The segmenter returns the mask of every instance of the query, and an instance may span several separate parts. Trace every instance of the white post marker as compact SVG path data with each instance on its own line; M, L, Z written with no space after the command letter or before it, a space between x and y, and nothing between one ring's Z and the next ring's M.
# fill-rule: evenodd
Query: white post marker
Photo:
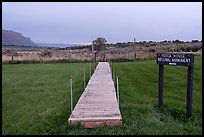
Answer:
M113 78L113 72L112 63L110 61L109 65L110 63L111 74L112 80Z
M115 84L115 80L114 73L114 69L112 67L112 79L114 82L114 86Z
M85 67L84 69L84 90L85 88Z
M117 93L118 103L119 105L119 86L118 77L116 75L117 79Z
M70 90L71 102L71 112L72 114L73 106L72 93L72 76L70 76Z
M113 75L114 79L114 82L116 82L116 71L113 67L114 77Z

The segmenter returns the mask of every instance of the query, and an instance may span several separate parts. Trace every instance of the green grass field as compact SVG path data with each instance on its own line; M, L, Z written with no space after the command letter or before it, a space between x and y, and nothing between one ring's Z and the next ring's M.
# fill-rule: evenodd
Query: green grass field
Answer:
M67 120L70 114L70 103L69 76L73 75L73 87L74 105L77 103L78 99L83 91L83 69L86 68L86 77L88 82L89 72L89 63L75 63L41 64L22 64L2 65L2 134L68 134L66 135L75 134L96 135L113 134L202 134L202 56L196 56L195 59L194 75L193 92L193 117L189 119L185 117L186 109L186 99L187 67L174 66L164 66L164 105L160 108L157 107L158 84L158 66L155 60L148 61L112 63L114 70L114 76L115 74L119 77L120 97L120 105L123 121L123 127L103 127L92 129L85 129L79 126L69 126Z

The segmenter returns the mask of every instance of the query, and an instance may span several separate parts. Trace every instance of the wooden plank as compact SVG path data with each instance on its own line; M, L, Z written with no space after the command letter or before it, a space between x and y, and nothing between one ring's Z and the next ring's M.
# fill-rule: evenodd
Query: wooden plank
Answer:
M86 128L93 128L101 126L121 126L122 124L122 117L120 111L118 102L116 96L116 92L112 78L111 73L110 66L108 62L99 62L99 63L89 81L86 88L85 89L78 101L73 111L68 120L69 124L80 124Z

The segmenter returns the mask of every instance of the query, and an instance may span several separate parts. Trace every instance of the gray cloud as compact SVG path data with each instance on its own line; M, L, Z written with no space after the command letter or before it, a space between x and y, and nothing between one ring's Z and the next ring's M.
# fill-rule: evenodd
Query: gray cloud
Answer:
M97 3L81 2L58 2L60 3L52 2L15 2L17 3L8 2L10 3L2 2L2 21L3 29L10 29L22 33L23 35L31 37L33 41L38 42L78 43L88 43L98 37L105 37L109 43L128 41L132 41L135 36L137 41L148 40L153 40L157 41L166 39L167 40L179 39L183 40L202 39L202 2L192 2L170 3L152 2L154 3L130 2L125 3L123 2L114 3L96 2Z

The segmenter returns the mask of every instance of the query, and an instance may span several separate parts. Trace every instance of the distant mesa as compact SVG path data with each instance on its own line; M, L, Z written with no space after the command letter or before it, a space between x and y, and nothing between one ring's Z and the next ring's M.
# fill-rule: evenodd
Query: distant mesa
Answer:
M21 33L10 30L2 30L2 46L21 46L38 47L51 47L62 48L76 46L83 46L88 44L84 43L69 43L65 44L57 43L41 43L33 42L31 39L31 38L23 36Z
M39 46L35 43L28 37L23 36L22 34L14 31L8 30L2 30L2 44L3 46L8 45L12 45L27 46Z

